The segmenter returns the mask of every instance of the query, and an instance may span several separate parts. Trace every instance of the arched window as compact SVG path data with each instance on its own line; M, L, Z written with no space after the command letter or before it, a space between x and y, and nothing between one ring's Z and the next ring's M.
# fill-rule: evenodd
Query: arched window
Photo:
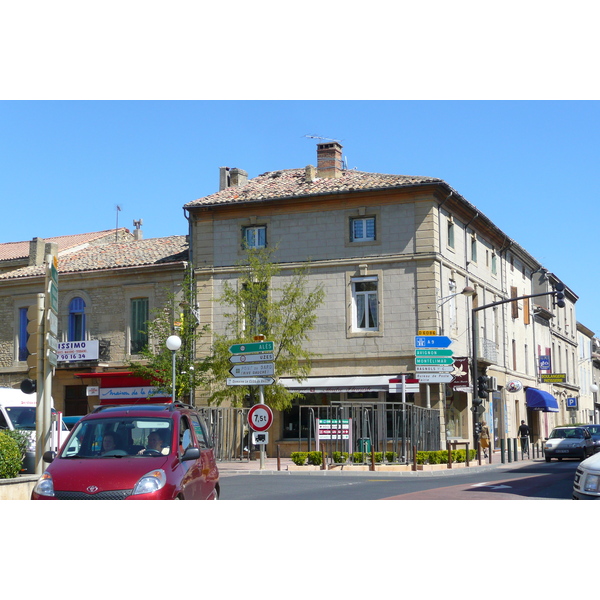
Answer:
M85 301L80 297L74 297L69 304L68 338L68 341L78 341L85 340Z

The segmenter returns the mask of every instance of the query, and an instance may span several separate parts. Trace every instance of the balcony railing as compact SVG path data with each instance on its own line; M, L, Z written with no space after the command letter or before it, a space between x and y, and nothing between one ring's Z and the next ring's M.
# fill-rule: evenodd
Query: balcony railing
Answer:
M477 352L479 361L486 362L490 364L498 364L498 345L494 341L484 338L478 338L478 347Z

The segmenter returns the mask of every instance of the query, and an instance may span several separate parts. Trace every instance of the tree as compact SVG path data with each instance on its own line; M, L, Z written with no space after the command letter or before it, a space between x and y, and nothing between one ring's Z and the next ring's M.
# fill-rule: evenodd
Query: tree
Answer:
M135 376L144 378L164 393L171 395L172 389L172 351L166 347L166 339L172 335L178 335L182 342L181 347L176 353L176 363L175 392L176 398L193 404L194 391L198 387L206 384L206 373L208 366L206 359L200 360L196 358L195 347L197 342L208 329L208 324L201 328L195 307L195 290L193 284L193 272L190 264L183 280L181 298L171 291L167 291L167 302L160 308L154 311L151 320L146 323L148 343L141 351L142 362L129 361L129 367Z
M309 375L311 368L311 359L318 355L305 348L303 344L308 340L308 332L315 327L317 307L323 302L325 294L321 283L311 290L307 290L308 278L308 266L294 270L291 276L285 279L277 277L282 269L271 260L276 248L246 249L246 260L240 265L241 271L238 287L225 281L223 293L218 302L231 309L224 316L226 321L225 334L215 334L210 360L213 386L217 388L208 401L219 404L225 399L233 399L233 403L239 406L248 395L255 401L258 395L257 387L225 386L231 365L229 347L233 344L252 342L255 335L262 334L266 340L274 342L275 374L304 379ZM282 410L291 406L292 400L302 394L289 391L277 382L272 385L263 386L265 402L275 409ZM275 281L286 281L282 286L276 288Z

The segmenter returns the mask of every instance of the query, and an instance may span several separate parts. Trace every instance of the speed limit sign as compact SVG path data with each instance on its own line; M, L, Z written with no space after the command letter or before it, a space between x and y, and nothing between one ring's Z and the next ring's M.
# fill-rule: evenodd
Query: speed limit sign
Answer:
M273 421L273 414L271 409L266 404L256 404L249 410L248 417L248 421L249 425L254 431L263 432L269 429Z

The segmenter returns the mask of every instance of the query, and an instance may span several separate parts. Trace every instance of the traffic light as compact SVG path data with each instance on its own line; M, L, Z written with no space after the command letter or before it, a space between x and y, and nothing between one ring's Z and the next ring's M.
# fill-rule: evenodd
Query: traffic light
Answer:
M475 433L478 435L480 435L482 431L482 423L480 422L476 422L475 425Z
M488 376L479 376L477 380L478 387L477 396L482 399L487 399L488 395Z
M43 344L40 349L39 340L42 326L44 311L43 304L30 305L27 312L27 331L28 335L27 344L28 355L27 359L28 371L28 377L20 383L20 390L28 394L35 393L37 389L38 363L40 356L40 352L43 352Z
M562 282L557 282L554 287L555 293L555 305L561 308L565 308L565 296L564 292L565 286Z

